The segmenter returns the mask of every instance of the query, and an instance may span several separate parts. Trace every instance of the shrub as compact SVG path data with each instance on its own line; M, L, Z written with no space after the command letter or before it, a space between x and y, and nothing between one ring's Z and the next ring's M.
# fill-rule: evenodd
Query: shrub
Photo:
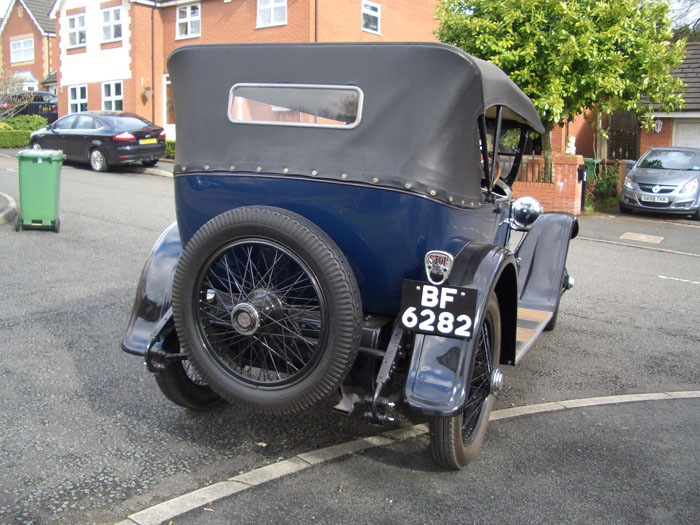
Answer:
M175 148L176 142L172 140L166 140L166 145L165 158L172 159L176 158L175 157Z
M618 163L602 164L601 169L592 181L589 174L587 189L587 196L586 211L592 211L611 206L616 204L618 196L617 189L620 177L620 168Z
M1 121L8 125L15 130L21 130L34 131L46 126L48 121L45 118L38 115L21 115L5 119Z
M29 145L30 135L31 132L27 130L14 130L0 129L0 148L21 148Z

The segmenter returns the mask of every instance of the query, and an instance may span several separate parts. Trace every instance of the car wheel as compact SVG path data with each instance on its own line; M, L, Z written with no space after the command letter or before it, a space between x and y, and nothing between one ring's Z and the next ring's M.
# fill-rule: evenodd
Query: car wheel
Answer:
M90 151L89 158L89 162L92 170L99 172L107 171L108 166L106 160L103 154L99 148L95 148Z
M147 160L141 161L142 165L146 167L151 167L156 165L158 161L158 159L154 159L152 160Z
M620 201L619 204L619 210L621 214L630 214L632 213L632 209L627 206Z
M199 374L220 395L229 401L259 412L278 414L296 412L309 407L337 389L351 368L358 350L362 323L361 299L353 273L343 254L331 239L315 225L297 214L271 207L245 207L225 212L206 223L188 242L178 263L173 282L173 308L175 324L183 349Z
M496 296L491 292L478 334L477 346L474 352L469 372L468 389L465 408L461 413L451 417L433 416L429 418L430 447L435 462L442 467L453 470L463 469L476 455L484 438L495 393L500 386L493 384L495 380L501 383L500 373L497 369L500 357L501 327L500 312Z
M182 360L168 364L165 369L154 376L157 385L165 397L177 405L195 411L203 411L216 407L222 403L223 399L210 388L188 360Z
M696 220L700 221L700 209L696 210L694 214L693 213L693 218Z
M33 141L30 146L31 149L34 150L38 150L42 149L41 144L37 141Z

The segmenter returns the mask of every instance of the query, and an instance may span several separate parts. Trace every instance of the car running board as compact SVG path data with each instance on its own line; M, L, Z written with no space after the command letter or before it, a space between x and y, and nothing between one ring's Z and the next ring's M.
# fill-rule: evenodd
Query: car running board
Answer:
M516 350L515 363L517 364L532 346L547 325L553 315L552 311L539 310L518 306L518 312L516 338Z

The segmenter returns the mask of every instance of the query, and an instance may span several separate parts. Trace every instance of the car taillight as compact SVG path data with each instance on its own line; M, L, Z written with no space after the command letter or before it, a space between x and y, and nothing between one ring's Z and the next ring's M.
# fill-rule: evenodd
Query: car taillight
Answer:
M159 133L159 138L165 139L166 137L166 132L167 131L163 130Z
M128 132L125 131L113 137L113 140L118 141L129 141L136 140L136 137L132 134Z

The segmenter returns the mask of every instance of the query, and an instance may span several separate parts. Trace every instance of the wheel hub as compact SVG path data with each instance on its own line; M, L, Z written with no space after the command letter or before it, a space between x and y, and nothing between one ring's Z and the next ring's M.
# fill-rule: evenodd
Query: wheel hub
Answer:
M504 381L504 374L497 368L492 371L490 382L490 393L495 395L499 393L503 387Z
M260 326L260 317L255 307L247 303L240 303L233 308L231 315L232 323L235 330L242 335L246 335L246 336L254 334Z
M273 331L274 327L274 321L278 321L282 316L284 312L283 304L280 298L268 289L258 289L251 293L247 298L246 302L240 303L233 308L231 312L231 318L234 329L242 335L252 335L259 330Z

